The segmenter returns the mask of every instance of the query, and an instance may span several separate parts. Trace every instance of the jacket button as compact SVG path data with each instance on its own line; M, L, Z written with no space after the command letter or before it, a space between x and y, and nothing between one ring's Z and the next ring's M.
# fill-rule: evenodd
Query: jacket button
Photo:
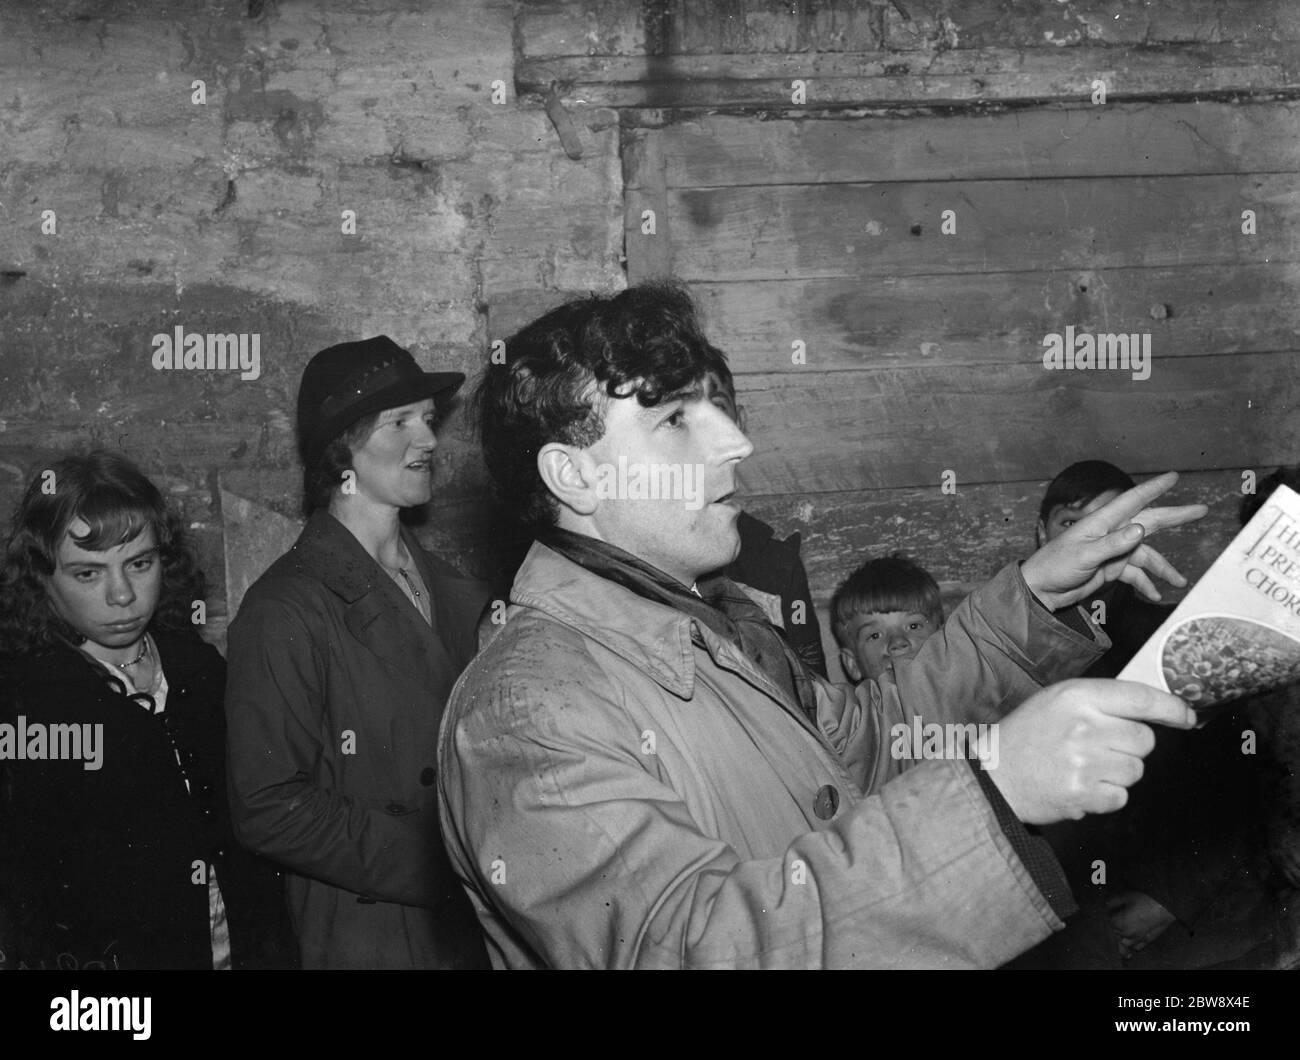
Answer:
M406 813L407 811L406 807L399 803L393 801L386 806L386 810L391 814L398 815Z
M834 817L839 805L839 797L837 789L830 785L824 785L817 793L814 804L814 811L817 817L822 820L828 820Z
M424 786L431 786L435 783L436 777L436 770L432 767L425 767L420 774L420 783Z

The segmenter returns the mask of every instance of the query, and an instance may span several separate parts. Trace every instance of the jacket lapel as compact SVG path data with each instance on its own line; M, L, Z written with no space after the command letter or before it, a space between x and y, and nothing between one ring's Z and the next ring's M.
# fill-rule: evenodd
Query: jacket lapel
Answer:
M468 578L422 548L413 533L403 526L402 533L430 596L431 622L435 642L454 665L454 672L459 673L472 659L477 651L478 622L489 601L490 593L485 583Z
M318 578L348 606L343 619L352 637L391 667L416 681L431 686L447 655L435 634L410 602L346 527L324 509L312 514L298 544L299 561L304 569ZM416 562L421 563L421 549L402 530ZM436 591L426 577L426 584L431 595Z
M773 700L803 728L815 736L819 742L825 744L823 734L788 695L773 682L764 671L746 655L706 628L700 628L701 645L717 666L731 672Z
M692 640L699 644L715 664L745 680L752 688L773 700L824 746L822 733L787 696L748 657L707 628L672 608L647 600L628 589L595 574L539 542L534 544L518 574L511 595L513 602L541 610L585 633L647 674L666 689L686 701L693 697L696 671Z

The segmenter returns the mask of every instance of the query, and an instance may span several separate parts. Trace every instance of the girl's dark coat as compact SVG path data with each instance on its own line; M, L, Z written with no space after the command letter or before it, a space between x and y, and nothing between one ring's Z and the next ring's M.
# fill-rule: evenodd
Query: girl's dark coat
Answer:
M195 636L153 632L170 689L164 714L154 716L100 667L66 644L0 665L0 721L16 725L103 725L100 769L86 769L83 761L0 760L0 945L4 967L212 968L206 867L214 864L227 913L234 967L291 965L295 961L278 871L236 844L230 827L224 767L225 724L223 706L225 664L218 652ZM192 788L188 792L173 746L178 749Z

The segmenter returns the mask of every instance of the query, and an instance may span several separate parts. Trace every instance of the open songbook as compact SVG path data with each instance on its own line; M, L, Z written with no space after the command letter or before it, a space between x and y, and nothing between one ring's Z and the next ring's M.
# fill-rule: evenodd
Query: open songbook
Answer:
M1202 725L1225 705L1243 697L1300 681L1300 494L1280 485L1119 675L1120 679L1138 681L1176 694L1195 709Z

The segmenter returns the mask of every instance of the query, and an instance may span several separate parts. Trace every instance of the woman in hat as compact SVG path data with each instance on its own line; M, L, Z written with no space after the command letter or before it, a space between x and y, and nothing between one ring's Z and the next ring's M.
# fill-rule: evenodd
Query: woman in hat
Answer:
M225 785L224 663L216 649L199 639L191 622L194 603L203 599L203 578L183 538L180 522L152 482L121 454L101 451L61 459L33 476L13 519L0 573L0 941L0 967L158 969L293 966L278 875L273 867L239 848L231 833Z
M240 840L288 868L287 893L304 967L433 968L487 966L476 919L441 845L436 804L436 740L445 700L476 649L476 625L489 597L488 590L423 550L399 514L429 501L438 412L464 380L460 373L426 373L391 339L381 336L326 348L308 363L298 394L298 424L308 520L295 545L250 588L229 630L228 757L233 817Z

